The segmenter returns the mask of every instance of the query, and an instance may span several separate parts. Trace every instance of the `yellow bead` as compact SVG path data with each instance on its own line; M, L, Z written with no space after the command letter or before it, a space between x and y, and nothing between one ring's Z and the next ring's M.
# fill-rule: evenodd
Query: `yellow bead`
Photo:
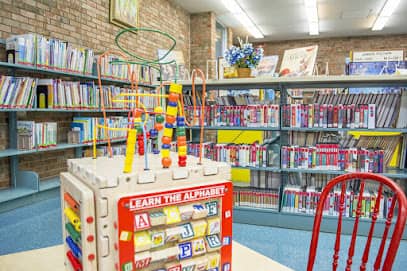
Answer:
M173 129L171 128L164 128L163 136L166 137L172 138L173 133Z
M185 151L178 151L178 155L180 156L184 156L188 153Z
M167 113L165 114L172 116L176 116L177 114L177 107L167 106Z
M142 121L143 120L139 117L137 118L135 118L134 121L136 123L141 123Z
M158 114L164 113L163 112L163 108L161 106L157 106L156 108L155 106L154 112Z
M161 149L161 156L162 158L166 158L170 156L170 150L168 149Z
M182 85L173 83L171 83L170 86L169 91L170 93L174 93L181 94L182 92Z
M180 152L184 153L185 152L186 154L187 150L187 146L178 146L178 152Z

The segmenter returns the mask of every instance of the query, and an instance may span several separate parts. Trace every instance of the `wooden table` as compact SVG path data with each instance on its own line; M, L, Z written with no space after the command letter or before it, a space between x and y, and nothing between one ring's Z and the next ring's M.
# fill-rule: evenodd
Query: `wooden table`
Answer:
M28 270L33 271L42 271L46 270L59 271L64 271L63 245L56 246L11 254L2 256L0 256L0 271L24 271ZM250 270L263 271L293 271L293 270L282 265L236 242L233 242L233 271L246 271Z

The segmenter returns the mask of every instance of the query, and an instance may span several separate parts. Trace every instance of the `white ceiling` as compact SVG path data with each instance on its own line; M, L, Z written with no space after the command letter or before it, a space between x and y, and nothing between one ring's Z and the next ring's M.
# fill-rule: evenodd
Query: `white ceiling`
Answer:
M237 0L241 6L249 16L265 35L265 39L257 41L288 40L310 38L338 37L351 36L397 34L407 33L407 0L401 0L399 6L382 31L371 31L371 28L377 16L384 4L386 0L318 0L318 8L320 36L309 36L308 31L308 24L303 0ZM225 25L234 29L236 34L245 35L246 31L227 9L225 8L220 0L174 0L191 13L197 13L211 11L215 12L218 21Z

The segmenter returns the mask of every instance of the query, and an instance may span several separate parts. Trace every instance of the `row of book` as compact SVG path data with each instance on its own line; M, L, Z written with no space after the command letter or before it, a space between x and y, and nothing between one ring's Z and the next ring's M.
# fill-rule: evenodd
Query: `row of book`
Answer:
M128 121L127 118L119 116L109 116L105 125L103 118L89 117L74 117L73 121L70 126L72 130L78 131L80 132L79 139L79 143L88 143L92 142L95 135L97 142L103 141L107 140L107 135L112 139L126 139L127 135L127 130L107 130L105 134L105 128L100 128L100 126L107 126L110 128L127 128Z
M93 50L88 48L78 48L70 43L53 38L47 38L38 34L25 34L21 35L15 35L6 39L6 50L8 62L13 63L34 66L41 68L64 71L73 73L90 74L92 73L94 58Z
M215 104L225 106L237 106L241 105L260 104L261 102L258 95L253 95L249 93L245 94L241 94L243 92L239 92L241 93L236 95L228 95L230 94L222 95L215 95L215 98L211 95L209 95L206 99L206 105L211 105ZM187 106L192 106L194 101L192 95L185 95L183 96L184 104ZM200 95L196 95L196 99L195 101L196 105L202 105L202 100ZM225 91L228 92L230 91Z
M56 146L57 142L57 122L47 122L37 123L33 121L17 121L17 148L20 150L29 150L42 148L46 148Z
M72 73L90 75L97 75L96 69L98 58L90 48L80 48L68 42L54 38L48 38L38 34L29 33L31 34L14 35L6 39L6 44L7 62L12 63L33 66L40 68L67 72ZM101 58L100 62L101 76L105 78L130 81L134 71L135 78L141 83L151 84L154 76L156 77L157 72L153 72L149 66L132 64L115 63L115 61L119 61L123 58L113 55L109 55Z
M367 104L357 105L353 104L349 105L317 104L291 104L291 105L282 105L282 115L283 127L310 128L316 127L327 128L363 128L374 129L376 120L376 111L375 104Z
M282 211L285 212L300 213L315 214L317 205L320 200L321 192L315 190L314 188L310 187L305 190L299 187L291 186L285 186L282 197ZM373 215L377 197L377 194L369 191L365 192L361 195L350 190L346 191L343 214L344 217L356 217L356 213L358 202L361 199L361 217L369 218ZM323 208L323 215L335 216L339 216L340 208L340 191L333 190L328 196ZM379 219L387 217L393 198L386 194L382 196L377 214Z
M38 79L27 77L15 77L2 75L0 78L0 108L37 108L60 109L101 109L102 95L105 109L131 109L136 107L136 97L132 96L118 96L121 94L129 94L135 92L130 89L116 86L102 86L102 92L94 82L90 82L82 83L78 81L65 81L58 79ZM147 108L154 108L158 100L153 97L138 97L139 101ZM142 88L138 91L143 92L148 91ZM115 100L121 100L126 102L113 101Z
M354 172L367 172L382 173L384 169L384 150L380 149L347 148L341 148L339 144L318 144L312 147L288 146L282 146L281 151L281 168L315 169L340 170Z
M279 207L279 192L274 190L256 189L244 188L246 189L240 188L235 188L233 192L234 198L234 206L239 206L256 208L275 209L277 210Z
M275 153L270 150L268 150L267 145L254 144L250 145L227 144L223 144L205 143L203 146L203 157L216 161L223 162L227 162L233 166L246 167L268 167L274 165L278 157ZM195 143L188 143L188 154L196 156L199 156L200 152L199 148L199 144Z
M380 128L387 127L391 127L404 128L399 126L398 122L406 123L406 121L403 122L400 120L405 119L405 116L400 114L400 110L401 100L402 95L400 93L390 94L346 94L342 93L338 94L321 94L317 92L314 98L312 103L322 105L326 104L335 106L336 105L368 105L375 104L376 117L375 122L375 127Z
M35 99L38 81L38 79L27 77L17 77L7 76L1 75L0 80L0 108L8 108L12 107L21 108L33 108L35 105Z
M204 114L204 125L215 126L240 127L279 127L279 105L258 105L236 106L222 106L214 105L212 106L206 106ZM193 106L186 106L185 109L187 119L194 125L199 125L200 118L202 114L202 108L198 106L194 112Z
M150 84L155 80L157 76L157 72L150 67L145 65L129 64L123 62L123 58L119 56L115 55L107 55L100 58L100 72L102 77L105 78L121 80L126 80L131 81L132 78L140 83Z
M115 144L111 146L113 155L125 155L126 147L126 145L122 144ZM105 144L104 146L97 146L96 151L97 157L108 156L108 148ZM87 148L89 149L84 150L82 154L83 157L93 157L93 152L92 148Z

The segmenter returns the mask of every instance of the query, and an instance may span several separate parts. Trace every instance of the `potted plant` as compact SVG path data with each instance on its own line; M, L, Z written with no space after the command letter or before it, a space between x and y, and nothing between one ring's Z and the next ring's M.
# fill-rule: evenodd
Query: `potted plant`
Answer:
M251 68L256 68L263 56L263 48L260 47L254 48L252 44L247 41L247 38L245 43L238 37L239 46L233 46L225 52L225 58L229 65L235 67L239 78L247 78L251 76Z

